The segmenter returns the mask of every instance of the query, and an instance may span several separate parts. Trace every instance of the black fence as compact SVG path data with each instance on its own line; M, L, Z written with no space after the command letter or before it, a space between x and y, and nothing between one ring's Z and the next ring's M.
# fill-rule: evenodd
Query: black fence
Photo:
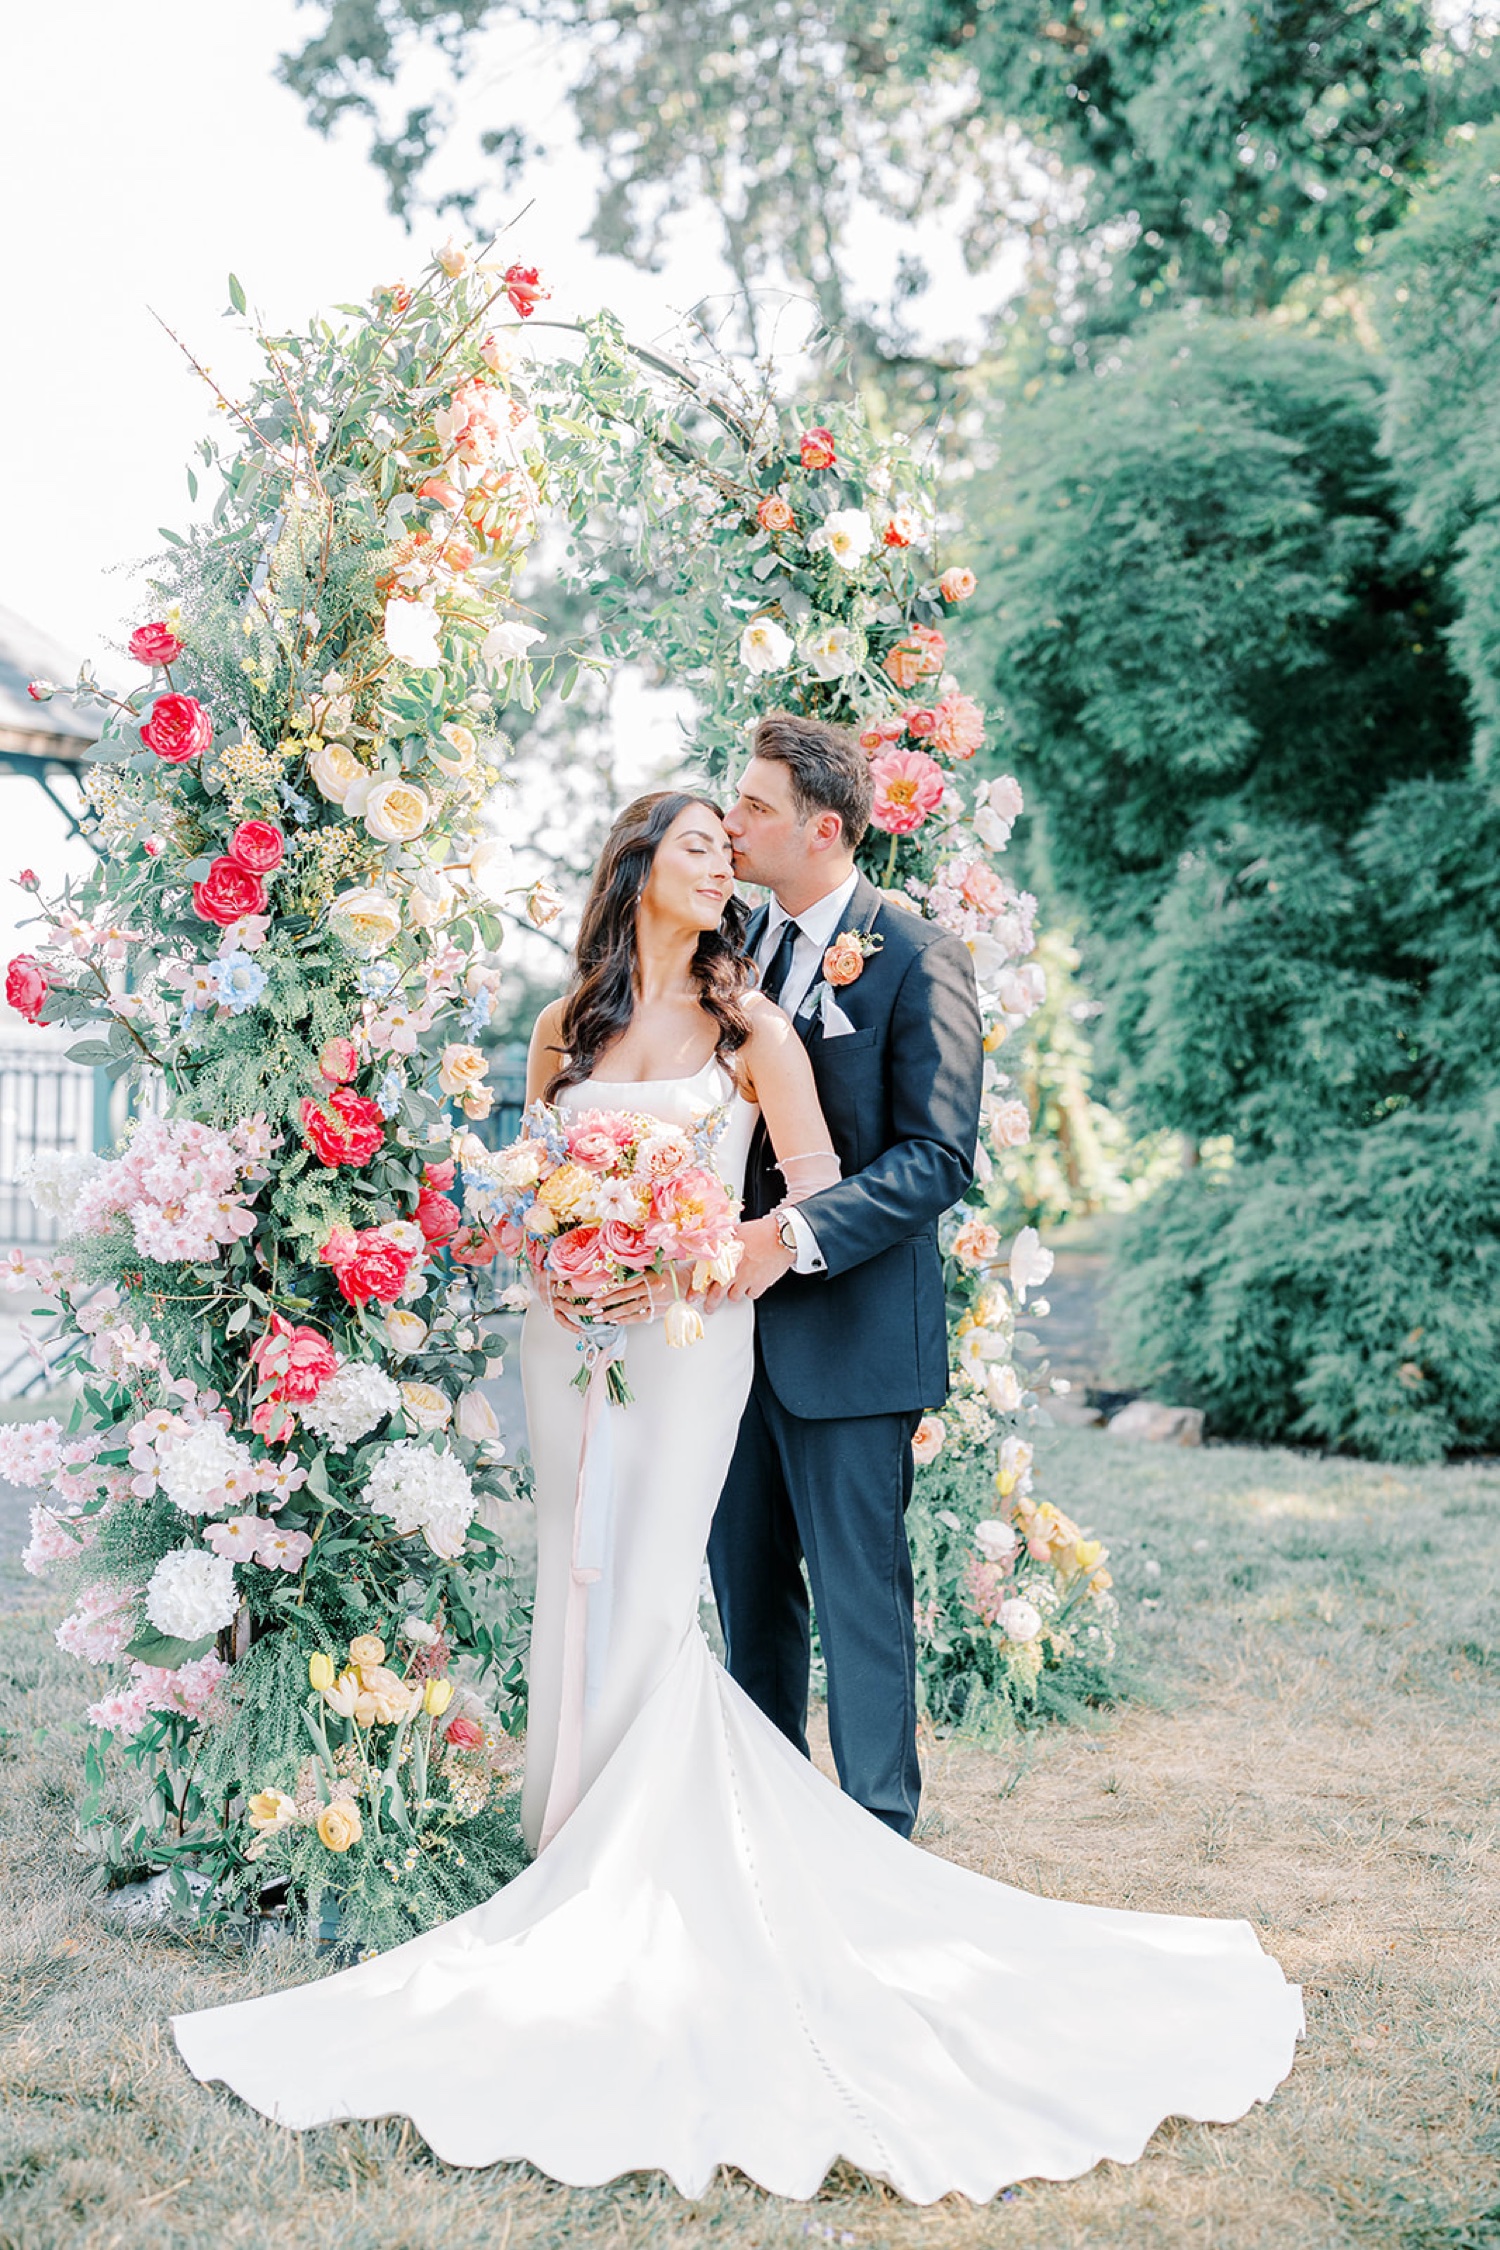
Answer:
M110 1140L112 1090L105 1074L55 1054L39 1057L34 1050L0 1048L0 1247L45 1247L58 1239L58 1221L35 1207L21 1180L31 1156L41 1151L91 1152Z

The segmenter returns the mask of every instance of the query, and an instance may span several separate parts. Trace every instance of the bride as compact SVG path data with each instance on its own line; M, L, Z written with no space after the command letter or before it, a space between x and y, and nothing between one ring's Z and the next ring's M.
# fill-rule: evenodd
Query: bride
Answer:
M697 2197L724 2163L782 2196L809 2198L841 2157L921 2204L954 2190L981 2202L1020 2178L1072 2178L1104 2158L1132 2162L1167 2116L1230 2122L1270 2095L1289 2069L1301 2018L1298 1997L1246 1924L1134 1913L1043 1899L979 1877L909 1844L823 1779L717 1664L697 1623L702 1557L754 1370L754 1305L720 1301L692 1349L669 1349L658 1282L625 1283L602 1308L620 1327L632 1404L602 1405L602 1378L580 1395L578 1307L559 1290L527 1312L521 1357L538 1504L538 1577L522 1819L535 1863L487 1903L380 1957L292 1990L174 2019L178 2048L199 2079L223 2081L267 2116L295 2129L347 2118L409 2116L438 2156L465 2166L524 2159L573 2186L654 2168ZM631 1109L679 1129L722 1111L715 1162L735 1194L761 1116L792 1202L839 1172L803 1045L785 1015L750 985L729 838L712 803L687 792L659 792L628 807L609 836L584 914L573 990L537 1021L527 1088L570 1111Z

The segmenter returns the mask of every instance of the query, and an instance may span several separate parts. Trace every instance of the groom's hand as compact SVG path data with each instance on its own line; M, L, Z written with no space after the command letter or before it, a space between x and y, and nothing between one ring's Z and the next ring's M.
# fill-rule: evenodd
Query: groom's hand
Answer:
M738 1269L726 1293L733 1301L754 1300L763 1294L792 1269L795 1255L781 1243L775 1218L769 1216L742 1223L737 1231L745 1247Z

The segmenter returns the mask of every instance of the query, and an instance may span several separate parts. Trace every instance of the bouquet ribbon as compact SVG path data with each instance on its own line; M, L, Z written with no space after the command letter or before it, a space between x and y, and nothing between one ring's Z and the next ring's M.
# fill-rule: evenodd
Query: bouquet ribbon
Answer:
M608 1620L607 1604L589 1595L603 1578L611 1526L613 1478L610 1370L625 1356L625 1330L614 1323L592 1324L580 1344L588 1374L573 1511L570 1572L563 1625L562 1687L556 1750L538 1850L544 1850L577 1807L580 1791L584 1715L588 1705L592 1654L601 1651Z

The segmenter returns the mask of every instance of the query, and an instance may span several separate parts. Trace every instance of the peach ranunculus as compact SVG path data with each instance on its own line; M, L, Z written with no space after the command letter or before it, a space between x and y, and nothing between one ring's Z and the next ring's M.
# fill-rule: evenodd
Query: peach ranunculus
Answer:
M968 600L976 590L977 580L973 572L963 566L953 566L943 572L939 580L939 589L945 602L956 605Z
M438 1084L443 1093L450 1097L463 1097L471 1094L483 1085L488 1070L483 1052L470 1045L456 1043L447 1045L443 1050L438 1071Z
M847 932L836 943L828 948L823 957L822 972L828 984L836 988L843 988L853 983L863 974L866 957L857 942L848 938Z
M537 1189L537 1201L565 1226L592 1216L595 1201L596 1177L584 1167L570 1161L558 1167Z
M774 492L765 495L758 505L757 520L761 528L773 534L780 534L792 531L795 527L795 517L792 507L783 494Z
M944 635L934 627L916 625L887 653L882 668L901 692L908 693L923 679L935 676L942 670L947 645Z
M924 1415L911 1441L914 1461L919 1466L924 1466L934 1460L942 1450L946 1440L946 1425L940 1416L930 1414Z
M955 760L968 760L981 747L984 737L984 714L982 708L969 696L955 689L944 696L934 710L931 737L937 749Z
M884 833L897 836L913 833L941 803L944 791L944 777L938 764L923 752L894 750L872 760L871 773L875 788L871 824Z
M1000 1237L996 1228L975 1216L969 1216L960 1226L951 1246L951 1255L961 1263L970 1267L979 1267L994 1259L999 1251Z
M320 1839L328 1850L338 1853L346 1851L361 1839L363 1832L361 1817L356 1805L348 1799L335 1799L320 1810L317 1821L317 1831Z

